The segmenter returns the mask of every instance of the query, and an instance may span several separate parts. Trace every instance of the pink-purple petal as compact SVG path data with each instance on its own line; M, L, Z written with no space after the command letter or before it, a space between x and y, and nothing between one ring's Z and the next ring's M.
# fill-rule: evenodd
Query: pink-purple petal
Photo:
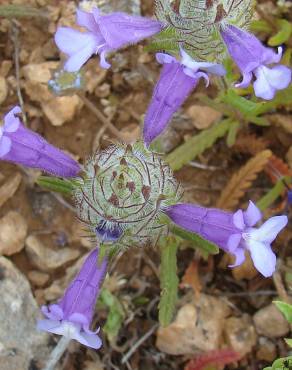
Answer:
M95 17L97 23L99 27L101 33L106 42L107 46L112 49L118 49L127 45L131 44L135 44L144 39L152 36L157 33L161 31L163 25L158 21L138 16L133 16L125 13L119 12L115 12L107 15Z
M261 220L262 216L262 214L258 207L251 201L249 201L249 204L247 210L243 212L243 216L245 224L249 227L250 227L254 226L257 222Z
M243 74L243 78L241 82L236 84L235 85L236 88L247 88L250 84L252 80L253 76L251 72L244 72Z
M287 88L291 81L291 69L287 67L282 65L277 65L279 66L275 66L272 68L265 68L265 72L266 78L269 84L273 87L278 90Z
M257 240L268 244L272 243L283 228L287 225L288 221L288 220L287 216L283 215L281 216L276 216L272 217L266 221L266 222L257 229L252 229L250 233L252 240Z
M18 128L20 123L20 119L15 115L21 113L21 108L18 106L16 106L8 112L4 117L4 130L2 131L9 132L15 132Z
M150 103L145 116L143 134L144 141L146 145L150 145L151 142L164 131L173 115L179 108L187 98L197 84L197 79L189 76L184 73L182 64L178 63L168 63L163 65L159 79L156 84Z
M249 249L255 268L265 277L269 277L274 273L276 265L276 257L270 246L271 245L265 244L263 243L258 241L252 240L249 245Z
M172 56L168 54L164 53L156 53L156 59L158 63L163 64L173 63L177 63L177 60Z
M230 246L230 236L237 234L241 234L241 231L234 225L232 213L221 211L223 210L212 208L206 208L190 204L183 203L172 206L165 210L165 212L172 221L177 225L191 232L197 233L206 239L216 244L226 251L229 251L228 246ZM236 236L236 242L239 240Z
M230 265L228 266L232 268L233 268L241 265L245 260L245 249L241 247L239 247L233 252L231 253L235 256L235 260L234 264Z
M55 330L60 327L61 324L60 321L47 319L37 320L37 329L43 331L52 332L50 333L55 333Z
M10 152L12 144L11 139L8 137L3 135L0 139L0 158L2 158L8 154Z
M93 13L82 11L81 9L77 9L76 14L76 21L77 25L81 26L94 33L96 33L100 32L94 16Z

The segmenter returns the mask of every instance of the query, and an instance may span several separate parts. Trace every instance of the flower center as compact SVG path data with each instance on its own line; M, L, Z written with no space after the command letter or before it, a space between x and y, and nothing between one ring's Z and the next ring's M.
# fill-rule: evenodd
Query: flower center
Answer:
M99 153L93 158L89 160L85 167L85 175L80 186L75 192L75 196L79 218L89 225L91 231L96 235L100 242L108 244L118 244L122 246L129 246L135 244L141 245L146 244L149 240L156 241L160 235L165 233L165 224L162 220L162 210L167 207L178 202L182 193L180 186L175 180L169 167L161 160L160 156L148 150L143 143L139 142L132 145L114 145Z

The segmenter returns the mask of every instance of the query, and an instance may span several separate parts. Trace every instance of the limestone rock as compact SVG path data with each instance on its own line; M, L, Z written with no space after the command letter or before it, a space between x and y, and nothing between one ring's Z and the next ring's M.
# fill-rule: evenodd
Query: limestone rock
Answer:
M260 360L269 362L273 362L276 358L277 355L276 346L272 341L264 337L260 337L259 340L259 344L258 349L256 355L257 359Z
M269 338L273 338L282 337L286 335L289 331L289 325L287 321L282 314L276 307L273 303L257 311L253 318L257 332Z
M22 215L15 211L9 211L4 217L0 219L0 255L6 255L8 256L17 253L24 248L24 244L27 233L27 223L25 219Z
M0 207L9 199L12 197L18 188L20 184L22 177L20 174L21 173L16 173L10 177L0 188Z
M233 317L227 319L226 321L224 330L227 343L232 349L240 354L244 357L248 353L250 352L257 341L257 337L256 332L252 323L251 319L247 314L239 318Z
M78 258L80 254L80 251L75 249L69 248L61 248L58 250L53 250L44 245L40 238L34 235L29 235L25 242L26 248L25 246L26 252L32 263L38 268L43 271L48 271L59 268L69 262L74 260Z
M44 286L48 281L50 277L49 274L40 271L32 270L33 271L29 271L28 276L29 279L35 286L40 287Z
M200 130L208 128L222 117L222 113L211 108L207 106L193 105L192 106L188 108L187 113L192 120L195 127Z
M78 109L81 105L80 98L76 95L71 96L67 96L57 97L42 105L43 110L45 114L50 121L53 126L61 126L66 122L71 121L74 117Z
M0 76L0 104L1 104L6 100L8 93L8 88L6 80L4 77Z
M27 65L22 68L22 71L26 79L33 82L38 83L42 83L46 84L51 78L52 71L56 70L59 66L59 62L44 62L46 63L30 64Z
M28 281L26 279L6 257L0 257L0 348L1 370L25 370L30 369L31 363L39 363L43 367L44 361L48 355L50 350L47 345L49 336L45 333L36 331L36 321L39 315L39 309L32 295Z
M77 95L56 97L49 90L47 85L49 80L51 79L52 71L58 68L59 63L55 62L44 62L46 63L30 64L22 68L22 71L26 80L25 89L31 100L39 102L47 118L48 118L52 125L56 126L60 126L67 122L72 120L77 112L82 107L82 103L80 99Z
M209 351L218 349L220 342L222 333L225 323L225 319L230 311L226 303L221 299L203 294L201 294L199 300L193 300L180 308L174 322L165 328L159 328L157 334L157 339L156 344L159 350L174 355L195 354L199 351Z

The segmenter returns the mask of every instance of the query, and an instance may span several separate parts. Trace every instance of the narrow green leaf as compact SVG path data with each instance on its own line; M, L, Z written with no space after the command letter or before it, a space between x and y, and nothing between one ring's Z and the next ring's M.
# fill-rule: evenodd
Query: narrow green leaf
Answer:
M168 236L166 237L162 237L160 241L161 261L160 272L160 276L161 296L159 306L159 321L161 325L165 327L165 326L169 325L173 317L174 312L177 300L177 295L178 285L179 281L177 275L177 259L176 255L179 244L179 240L173 236Z
M226 142L228 147L232 147L234 144L236 140L236 136L240 126L240 122L236 121L235 122L231 122L233 123L231 124L227 135Z
M43 11L33 7L25 5L21 5L12 4L8 5L0 5L0 17L11 18L23 17L28 18L33 17L37 17L48 18L47 13Z
M292 23L291 23L285 19L278 19L276 23L278 27L279 31L273 36L268 40L268 45L273 46L277 46L282 44L288 41L292 33Z
M166 161L174 171L180 169L181 167L189 162L209 148L214 144L216 140L224 136L229 129L232 122L230 119L226 119L208 129L193 137L177 148L168 155L166 157Z
M103 326L103 330L107 335L110 342L117 336L120 329L122 325L125 315L125 313L123 308L117 297L116 297L107 289L103 288L101 291L100 298L99 297L100 302L106 305L109 309L109 311L105 325Z
M75 187L78 186L77 183L72 180L67 180L59 178L46 176L40 176L36 181L38 185L48 190L68 195L71 195L74 190Z
M289 304L285 302L279 301L273 301L273 302L282 313L285 317L287 321L291 324L292 322L292 305Z
M285 342L287 343L289 347L292 347L292 339L288 338L284 338Z
M195 248L198 248L202 250L208 254L218 254L219 252L219 248L214 244L208 241L197 234L189 232L174 225L173 224L170 228L171 232L183 239L192 242L192 246Z
M271 190L260 199L257 203L258 208L263 211L269 207L282 193L285 188L285 186L283 182L283 180L289 184L291 181L292 180L288 177L284 177L283 179L279 180Z

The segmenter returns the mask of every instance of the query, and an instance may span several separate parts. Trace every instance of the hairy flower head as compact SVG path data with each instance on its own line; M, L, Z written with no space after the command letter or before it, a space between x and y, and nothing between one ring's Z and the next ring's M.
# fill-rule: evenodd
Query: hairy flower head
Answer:
M120 144L111 146L107 149L99 153L89 160L85 167L85 175L80 186L75 192L75 197L78 215L81 220L89 225L90 230L95 234L101 243L109 244L121 247L125 247L133 245L143 245L150 241L155 242L167 229L162 220L163 215L162 210L176 203L180 199L182 192L179 184L175 181L171 170L161 159L159 155L148 150L143 143L139 142L131 145Z
M179 2L170 0L156 0L156 16L163 24L174 31L176 40L192 57L198 61L221 62L226 55L226 51L219 32L222 25L231 24L243 29L246 29L252 17L254 0L180 0Z

